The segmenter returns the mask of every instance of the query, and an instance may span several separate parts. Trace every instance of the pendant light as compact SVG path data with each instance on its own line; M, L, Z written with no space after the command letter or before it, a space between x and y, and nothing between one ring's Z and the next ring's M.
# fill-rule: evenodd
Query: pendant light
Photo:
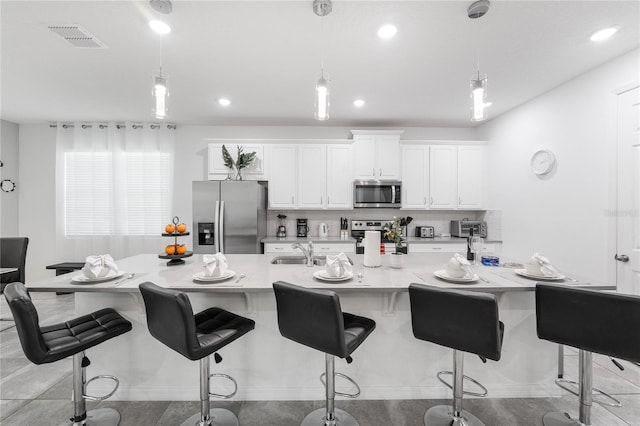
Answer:
M167 118L168 106L168 100L169 94L167 76L163 73L162 64L162 39L160 42L160 66L158 71L154 71L152 76L153 80L152 98L153 102L153 111L155 118L161 120Z
M480 75L480 56L478 47L477 56L477 71L470 81L471 115L471 121L482 121L488 118L488 113L487 109L491 103L487 101L487 75ZM490 4L489 0L479 0L470 5L467 12L470 19L478 19L485 15L489 10Z
M328 120L329 116L329 108L330 104L329 99L329 77L324 71L324 47L322 44L321 51L321 71L315 87L315 102L314 117L316 120L323 121ZM332 5L331 0L314 0L313 5L313 10L315 14L321 17L321 34L323 27L323 18L331 13L332 9Z

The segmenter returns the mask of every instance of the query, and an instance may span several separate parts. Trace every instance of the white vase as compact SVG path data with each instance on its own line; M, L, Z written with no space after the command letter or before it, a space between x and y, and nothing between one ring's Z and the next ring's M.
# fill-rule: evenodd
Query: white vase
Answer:
M390 266L393 268L401 268L404 266L405 260L405 255L402 253L393 253L391 254L390 255Z

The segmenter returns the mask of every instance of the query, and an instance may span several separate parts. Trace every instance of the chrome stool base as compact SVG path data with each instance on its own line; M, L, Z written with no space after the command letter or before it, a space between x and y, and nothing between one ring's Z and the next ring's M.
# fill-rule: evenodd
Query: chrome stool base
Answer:
M334 410L336 421L332 424L327 425L325 421L326 417L326 408L322 408L313 411L306 416L300 425L303 426L359 426L359 424L353 416L343 410L339 409Z
M68 426L70 425L77 426L83 425L90 426L116 426L119 424L121 416L117 410L110 408L101 408L93 410L87 412L87 417L84 423L74 423L70 421L63 423L64 426Z
M430 408L425 414L424 419L424 426L486 426L477 417L465 410L462 411L462 418L454 418L452 406L444 405L439 405Z
M226 409L216 408L209 410L210 420L210 426L239 426L239 422L238 419L234 413ZM200 422L201 418L201 412L193 415L184 421L180 426L209 426Z
M570 417L568 413L558 412L549 412L544 415L542 422L544 426L590 426L580 422L577 420Z

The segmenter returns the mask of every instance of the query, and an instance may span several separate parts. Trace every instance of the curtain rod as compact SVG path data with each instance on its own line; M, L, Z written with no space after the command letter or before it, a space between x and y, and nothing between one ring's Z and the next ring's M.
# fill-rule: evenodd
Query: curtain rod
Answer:
M144 127L144 124L132 124L131 127L133 129L140 129ZM149 124L150 129L159 129L161 126L161 124ZM73 128L76 126L73 124L61 124L64 129ZM82 124L80 128L85 129L91 128L94 126L90 124ZM166 124L167 129L176 129L176 124ZM104 129L110 127L106 124L99 124L98 127L100 129ZM116 128L119 129L126 128L126 125L122 124L116 124ZM56 128L59 126L56 124L49 124L49 128Z

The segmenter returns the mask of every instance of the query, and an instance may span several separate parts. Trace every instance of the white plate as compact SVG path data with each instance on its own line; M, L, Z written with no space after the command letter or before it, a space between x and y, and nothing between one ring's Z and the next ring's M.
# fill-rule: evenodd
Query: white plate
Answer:
M117 273L113 273L103 277L93 278L88 277L84 275L77 275L71 278L71 282L82 283L97 283L109 281L122 276L126 272L122 271L118 271Z
M563 280L566 276L559 274L553 277L542 275L532 274L526 271L526 269L514 269L514 272L519 275L528 278L538 280L549 281Z
M477 274L474 274L473 277L469 278L465 278L453 277L449 276L446 270L438 270L434 272L435 276L446 281L448 281L456 283L469 283L477 281L479 278Z
M314 272L313 276L317 279L324 281L335 282L345 281L353 278L353 273L349 273L346 275L342 277L337 277L329 276L326 271L327 270L319 270L315 272Z
M223 281L235 276L235 272L231 270L227 270L222 276L216 277L206 276L203 271L193 275L192 278L195 282L216 282Z

